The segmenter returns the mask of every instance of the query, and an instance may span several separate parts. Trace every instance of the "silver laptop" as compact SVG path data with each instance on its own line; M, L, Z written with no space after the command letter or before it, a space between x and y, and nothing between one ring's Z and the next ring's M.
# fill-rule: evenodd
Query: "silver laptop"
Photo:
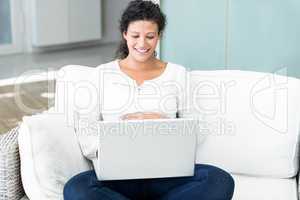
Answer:
M117 180L130 179L153 178L171 177L192 176L194 172L197 137L199 129L198 121L193 119L157 119L155 120L142 120L110 122L99 122L98 130L99 134L98 157L98 164L95 168L98 180Z

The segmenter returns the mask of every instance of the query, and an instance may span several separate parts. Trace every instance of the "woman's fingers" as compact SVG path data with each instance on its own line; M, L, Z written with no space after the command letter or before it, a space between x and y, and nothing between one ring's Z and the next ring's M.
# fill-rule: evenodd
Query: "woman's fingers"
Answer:
M156 119L167 118L164 114L155 112L138 112L136 113L132 113L126 114L121 117L122 120L133 120L150 119Z

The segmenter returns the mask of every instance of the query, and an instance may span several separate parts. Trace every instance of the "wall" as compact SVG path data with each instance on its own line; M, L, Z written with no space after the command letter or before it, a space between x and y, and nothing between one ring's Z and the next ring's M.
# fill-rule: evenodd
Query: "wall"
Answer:
M103 27L104 25L103 32L103 39L101 39L101 43L105 43L112 42L120 41L121 36L119 32L119 20L123 11L127 5L131 0L103 0Z
M102 0L102 27L103 38L99 41L96 41L80 44L79 45L83 46L88 45L104 44L109 43L116 42L120 41L120 36L118 28L118 24L119 18L123 9L124 9L130 0ZM24 41L25 45L24 51L28 52L32 52L41 51L44 49L32 48L31 41L31 31L32 27L31 18L31 2L30 0L25 2L27 2L28 3L23 3L23 7L25 15L24 21L25 25ZM63 46L58 46L54 47L54 49L57 48L65 48L74 46L75 45L61 45ZM53 50L53 46L52 48L47 48Z
M300 53L299 49L300 43L300 1L296 0L229 0L189 0L183 3L165 0L161 0L161 6L168 19L168 24L163 38L161 44L161 55L162 59L185 65L189 68L214 70L215 69L232 69L271 72L287 70L288 75L296 77L300 77Z

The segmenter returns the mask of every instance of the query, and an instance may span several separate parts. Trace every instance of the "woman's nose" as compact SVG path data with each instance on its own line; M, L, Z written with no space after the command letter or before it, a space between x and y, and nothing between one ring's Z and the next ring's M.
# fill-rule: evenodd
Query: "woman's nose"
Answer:
M140 37L138 41L139 48L140 47L144 47L146 42L145 39L146 38Z

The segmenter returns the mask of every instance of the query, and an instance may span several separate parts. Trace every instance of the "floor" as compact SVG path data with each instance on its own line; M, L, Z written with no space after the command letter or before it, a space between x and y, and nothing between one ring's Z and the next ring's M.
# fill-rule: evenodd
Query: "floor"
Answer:
M31 54L18 54L7 56L0 56L0 80L21 76L23 74L33 70L48 71L56 70L60 68L65 65L78 65L97 66L102 63L107 62L114 58L115 52L117 48L118 44L116 43L112 43L99 46L84 47L80 48L75 48L67 50L62 50L47 52Z
M21 121L23 116L28 115L32 115L43 111L54 105L54 101L55 81L43 81L39 82L29 83L24 84L12 85L0 87L0 134L6 132L17 125Z
M90 66L94 67L114 59L115 52L118 45L114 43L105 45L67 50L54 51L46 53L30 54L23 54L7 56L0 56L0 134L6 132L17 125L21 121L23 116L38 113L46 110L54 104L55 80L43 80L31 82L25 81L19 84L16 80L25 73L38 71L43 72L57 70L63 66L73 64Z

